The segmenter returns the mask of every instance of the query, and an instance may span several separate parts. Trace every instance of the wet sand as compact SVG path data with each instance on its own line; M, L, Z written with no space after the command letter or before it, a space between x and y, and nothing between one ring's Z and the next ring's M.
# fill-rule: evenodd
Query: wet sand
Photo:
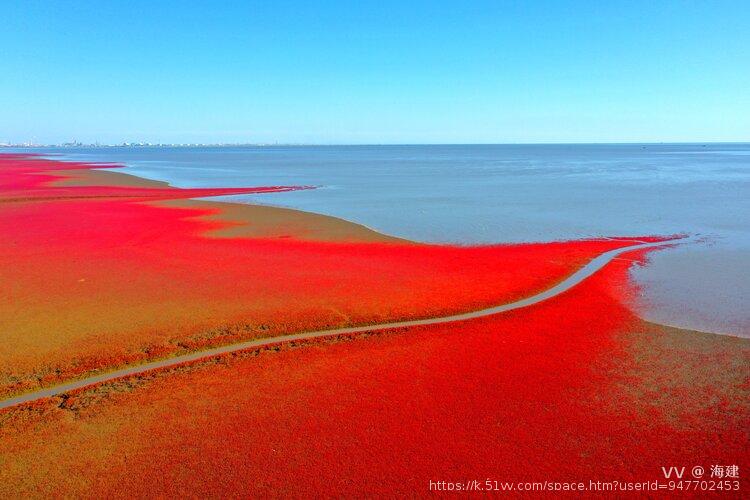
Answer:
M636 284L644 291L631 306L646 320L680 328L750 338L750 247L734 248L718 243L709 242L684 248L677 248L664 252L655 252L649 256L648 267L636 266L631 269L631 274Z
M221 227L206 234L216 237L255 237L266 238L293 237L318 241L363 242L407 242L407 240L386 235L359 224L334 217L286 208L225 202L187 199L162 201L157 203L167 207L194 209L211 212L211 215L200 215L207 221L221 222ZM72 187L81 186L108 186L162 188L170 187L168 183L147 179L116 171L89 169L79 170L59 170L54 173L62 178L53 185Z

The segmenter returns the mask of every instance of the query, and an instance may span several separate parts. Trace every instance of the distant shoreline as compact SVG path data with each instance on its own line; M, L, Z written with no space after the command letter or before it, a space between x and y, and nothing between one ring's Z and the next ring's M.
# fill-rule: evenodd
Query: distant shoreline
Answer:
M429 146L439 147L464 146L577 146L658 145L750 145L750 139L741 141L673 141L651 142L628 141L620 142L517 142L455 143L315 143L205 143L151 143L147 142L108 144L84 143L36 144L0 144L0 149L43 149L110 148L213 148L256 147L260 148L273 147L404 147L414 146L416 147Z

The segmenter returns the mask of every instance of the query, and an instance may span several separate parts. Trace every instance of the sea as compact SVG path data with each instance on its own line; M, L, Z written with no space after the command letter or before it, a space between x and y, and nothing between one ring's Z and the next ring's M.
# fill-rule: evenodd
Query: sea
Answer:
M284 185L313 185L318 189L280 193L223 197L228 201L288 207L345 218L388 234L424 242L466 245L570 240L581 238L687 234L699 241L652 253L646 266L634 265L630 274L642 292L632 308L646 320L699 331L750 337L750 143L698 144L411 145L304 146L34 148L27 151L63 160L124 164L124 172L185 187Z

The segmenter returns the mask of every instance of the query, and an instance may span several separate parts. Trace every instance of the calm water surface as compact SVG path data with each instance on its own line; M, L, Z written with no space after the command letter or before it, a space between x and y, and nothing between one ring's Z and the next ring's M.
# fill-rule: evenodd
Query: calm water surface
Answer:
M647 267L637 267L631 272L644 291L637 309L645 319L693 329L750 336L750 144L631 144L621 145L328 146L207 148L108 148L45 150L72 160L115 162L125 164L128 172L186 187L312 184L320 188L310 191L225 197L229 200L289 207L337 216L361 223L386 233L421 241L465 244L562 240L587 237L687 233L707 236L706 242L654 253Z

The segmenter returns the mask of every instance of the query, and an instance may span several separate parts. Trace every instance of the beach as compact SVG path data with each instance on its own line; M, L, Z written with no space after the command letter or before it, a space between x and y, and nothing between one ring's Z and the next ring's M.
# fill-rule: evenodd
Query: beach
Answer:
M543 473L547 478L658 479L658 464L729 462L747 466L750 340L665 327L639 318L629 306L638 294L629 270L672 235L625 235L561 242L471 246L427 244L389 236L344 219L286 208L210 201L205 197L251 193L281 193L315 188L304 185L183 189L117 172L111 165L65 162L24 155L0 155L0 276L9 286L3 291L0 391L4 400L78 380L81 387L0 409L0 492L5 495L219 495L229 487L244 495L411 492L436 478L494 478L520 482ZM624 249L585 278L558 293L516 309L476 316L470 314L546 293L604 253ZM282 336L352 327L353 332L286 340ZM134 374L94 383L97 376L132 367ZM171 359L181 362L138 372L139 366ZM420 320L426 323L381 328L376 325ZM261 346L231 349L259 339Z

